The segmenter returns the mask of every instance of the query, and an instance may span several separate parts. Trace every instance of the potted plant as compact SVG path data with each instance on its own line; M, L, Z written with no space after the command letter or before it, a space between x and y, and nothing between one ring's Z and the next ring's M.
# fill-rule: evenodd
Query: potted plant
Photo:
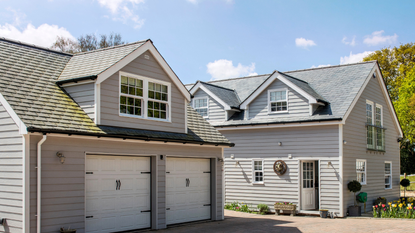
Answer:
M406 189L409 185L410 187L410 180L405 178L401 180L400 183L401 186L404 187L404 196L403 200L402 198L400 199L406 202L407 201L406 194Z
M361 206L359 205L357 205L356 198L356 192L358 192L361 190L362 186L359 181L354 180L350 182L349 182L347 186L349 190L349 191L353 192L355 197L354 198L354 206L349 206L349 216L361 216Z
M274 204L275 214L276 215L278 215L281 209L282 210L290 211L292 213L289 215L294 216L296 213L296 205L290 202L277 202Z
M319 210L320 212L320 217L323 218L327 218L328 216L328 209L321 209Z
M66 229L63 227L60 228L60 233L76 233L77 230L75 229L70 229L70 227L69 227Z

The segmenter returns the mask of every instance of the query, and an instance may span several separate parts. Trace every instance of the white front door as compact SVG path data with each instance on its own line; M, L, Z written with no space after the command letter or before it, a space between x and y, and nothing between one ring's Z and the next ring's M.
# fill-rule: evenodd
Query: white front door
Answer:
M173 224L193 221L211 219L210 180L210 159L178 158L167 158L166 182L167 190L166 208L167 224Z
M146 228L150 228L150 157L106 156L88 155L86 159L86 222L85 231L88 233L99 233L114 232Z
M316 209L315 202L315 186L314 188L315 180L315 170L314 161L302 161L302 179L301 200L301 209L304 210Z

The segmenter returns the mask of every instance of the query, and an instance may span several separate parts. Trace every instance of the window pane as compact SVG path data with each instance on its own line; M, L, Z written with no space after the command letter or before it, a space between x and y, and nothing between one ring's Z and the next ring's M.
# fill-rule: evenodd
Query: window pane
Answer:
M164 111L166 111L166 104L162 103L160 103L160 109Z
M271 103L271 110L272 112L277 111L277 103Z
M154 83L150 82L149 81L148 86L149 90L154 90Z
M143 96L143 90L139 88L136 88L136 95L139 96Z
M121 84L123 84L127 85L128 83L128 78L124 76L122 76L121 79Z
M161 112L160 118L164 119L168 119L166 117L166 112Z
M167 93L168 91L168 87L166 85L162 85L162 91L163 93Z
M124 85L122 85L121 88L121 93L129 94L128 93L128 86Z
M161 93L157 92L155 92L155 99L160 100L161 100Z
M124 105L120 105L120 113L126 113L126 106Z
M156 84L155 86L155 90L158 92L161 92L161 85L160 84Z
M149 109L148 110L148 117L153 117L153 110Z
M373 124L372 113L372 105L368 103L367 102L366 107L367 123L369 124Z
M127 104L133 106L134 104L134 98L128 97L127 98Z
M156 118L160 118L160 112L156 110L154 112L154 116L152 117Z
M281 100L286 100L286 91L281 91Z
M385 174L390 174L391 168L391 164L389 163L385 163Z
M124 96L120 96L120 104L124 104L125 106L126 102L126 97Z
M152 101L148 101L148 108L151 109L153 108L153 102Z
M135 86L135 79L133 78L128 78L128 84L132 86Z
M149 91L149 93L148 97L154 99L154 91Z
M134 104L134 106L141 107L141 99L135 99Z
M141 80L136 80L136 87L143 88L143 81Z
M135 115L140 115L141 117L141 108L136 107L135 110Z
M134 114L134 108L131 106L127 106L127 114Z
M153 109L158 109L156 110L160 109L160 104L158 102L154 102L153 106L154 104Z
M167 98L167 94L162 94L162 99L163 101L167 101L168 99Z

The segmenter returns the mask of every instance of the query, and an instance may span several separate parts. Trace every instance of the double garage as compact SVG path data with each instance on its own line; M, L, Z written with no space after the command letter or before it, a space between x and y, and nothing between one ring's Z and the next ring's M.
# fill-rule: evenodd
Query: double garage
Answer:
M212 203L217 202L215 188L211 185L216 183L216 173L214 168L217 159L168 157L158 156L145 156L141 157L131 156L87 155L85 170L85 232L94 233L116 232L147 228L155 228L151 221L161 221L159 216L164 216L166 225L176 224L186 222L204 220L215 218L213 213ZM166 206L164 214L160 208ZM153 215L153 211L161 212ZM155 161L158 165L154 166ZM155 200L158 204L154 205Z

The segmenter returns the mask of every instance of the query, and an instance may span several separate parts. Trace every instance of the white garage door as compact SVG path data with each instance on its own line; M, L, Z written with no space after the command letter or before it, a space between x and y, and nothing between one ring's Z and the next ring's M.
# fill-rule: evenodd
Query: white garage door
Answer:
M108 156L102 156L88 155L86 159L86 233L99 233L123 231L150 227L150 157L144 157Z
M210 159L169 158L167 159L167 172L166 176L167 180L166 184L167 188L166 212L167 224L173 224L201 220L211 219L210 180Z

